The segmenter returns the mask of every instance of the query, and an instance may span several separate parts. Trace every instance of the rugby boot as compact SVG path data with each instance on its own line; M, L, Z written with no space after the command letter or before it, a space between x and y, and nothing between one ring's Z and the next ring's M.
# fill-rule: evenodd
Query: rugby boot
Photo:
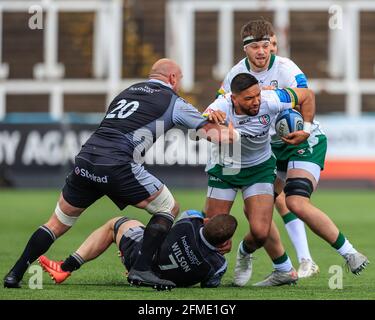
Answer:
M13 270L10 270L8 274L4 277L4 288L21 288L21 279L18 279L18 278L14 272Z
M361 271L365 269L369 262L368 258L362 254L358 252L354 253L345 255L346 264L347 266L353 274L358 275L359 275Z
M311 277L319 273L319 267L315 262L310 259L306 259L302 258L298 270L298 278L306 278Z
M57 284L59 284L65 281L71 274L71 272L61 270L61 266L63 263L63 261L56 261L50 260L45 256L40 256L38 259L39 264L42 266L43 270L49 274L54 282Z
M128 282L132 285L141 286L151 287L159 291L162 290L170 290L176 287L175 283L171 281L159 278L155 273L150 270L142 271L136 270L132 268L129 273L127 278Z
M253 286L260 287L279 286L289 284L289 285L297 283L298 277L297 271L293 268L291 270L287 272L283 272L275 270L268 276L264 280L253 285Z

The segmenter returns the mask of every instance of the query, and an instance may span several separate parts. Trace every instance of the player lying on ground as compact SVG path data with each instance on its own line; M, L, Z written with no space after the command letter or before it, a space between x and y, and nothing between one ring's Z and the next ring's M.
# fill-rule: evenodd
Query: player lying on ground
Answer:
M98 128L83 146L75 159L74 169L68 176L54 212L48 221L33 233L19 259L4 278L4 288L19 288L21 280L29 265L48 250L55 240L68 231L74 224L83 211L103 196L107 196L122 210L129 205L144 209L152 215L145 229L144 242L137 259L129 273L128 279L146 286L174 287L174 283L160 278L152 272L150 265L154 254L167 235L179 210L174 197L165 185L142 166L143 155L160 136L177 125L190 129L199 130L201 136L211 141L217 142L232 143L236 134L231 126L226 127L210 123L190 104L176 94L180 87L183 72L176 63L168 59L160 59L152 66L148 81L135 84L124 90L112 101L104 118Z
M181 218L176 222L161 246L152 263L153 270L163 278L172 281L179 287L191 286L198 283L203 287L216 287L220 285L221 278L226 271L227 263L224 257L219 253L218 248L226 243L233 235L238 224L234 217L227 215L218 215L204 224L203 213L193 210L187 210L181 214ZM131 269L142 245L144 233L144 226L141 222L123 217L112 219L91 234L78 249L63 262L50 261L46 256L41 256L38 260L45 271L49 273L56 283L61 283L69 277L72 272L80 268L83 263L93 260L103 253L114 242L119 248L121 259L127 270Z

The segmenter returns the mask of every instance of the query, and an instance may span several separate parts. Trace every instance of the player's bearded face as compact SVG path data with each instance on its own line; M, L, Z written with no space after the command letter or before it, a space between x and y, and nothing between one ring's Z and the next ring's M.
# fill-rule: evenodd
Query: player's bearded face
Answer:
M245 114L250 116L254 116L258 114L259 112L261 101L261 91L259 85L254 85L244 90L240 93L235 95L233 95L233 101L235 106L239 109L240 113Z
M260 42L256 42L249 44L245 47L245 51L250 61L254 66L258 68L262 68L266 67L269 61L270 57L270 42L268 41L258 41Z

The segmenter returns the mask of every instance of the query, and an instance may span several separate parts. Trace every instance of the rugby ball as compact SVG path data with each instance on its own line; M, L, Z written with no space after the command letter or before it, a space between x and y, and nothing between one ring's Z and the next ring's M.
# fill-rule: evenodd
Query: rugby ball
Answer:
M301 114L295 110L293 109L288 109L281 112L280 113L277 118L275 124L275 128L276 132L279 137L284 137L291 133L295 131L303 130L303 128L304 122Z

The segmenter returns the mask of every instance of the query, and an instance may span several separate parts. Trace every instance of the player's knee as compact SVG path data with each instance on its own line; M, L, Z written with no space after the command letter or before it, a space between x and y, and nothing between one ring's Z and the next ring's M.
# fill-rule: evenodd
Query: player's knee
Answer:
M166 225L164 224L158 224L154 223L156 224L150 224L147 226L148 232L154 236L159 235L161 233L165 234L166 233L171 229Z
M124 217L118 216L120 217L113 218L107 221L105 225L109 230L114 231L116 223L121 219Z
M284 188L286 199L291 196L299 196L304 197L310 199L311 195L314 190L314 188L313 184L310 179L306 178L289 178L286 180L286 184Z
M297 215L300 219L304 220L305 216L305 211L306 213L305 206L306 202L307 202L310 200L306 198L304 199L299 198L301 197L295 197L291 196L286 198L286 204L289 210Z
M251 231L251 233L258 248L263 247L263 246L267 240L269 234L269 230L261 229L254 229L254 227Z
M166 188L165 184L162 190L158 196L150 202L149 202L145 208L150 214L154 214L162 212L163 213L169 213L175 216L178 214L178 209L179 211L178 205L175 201L173 196L167 187Z

